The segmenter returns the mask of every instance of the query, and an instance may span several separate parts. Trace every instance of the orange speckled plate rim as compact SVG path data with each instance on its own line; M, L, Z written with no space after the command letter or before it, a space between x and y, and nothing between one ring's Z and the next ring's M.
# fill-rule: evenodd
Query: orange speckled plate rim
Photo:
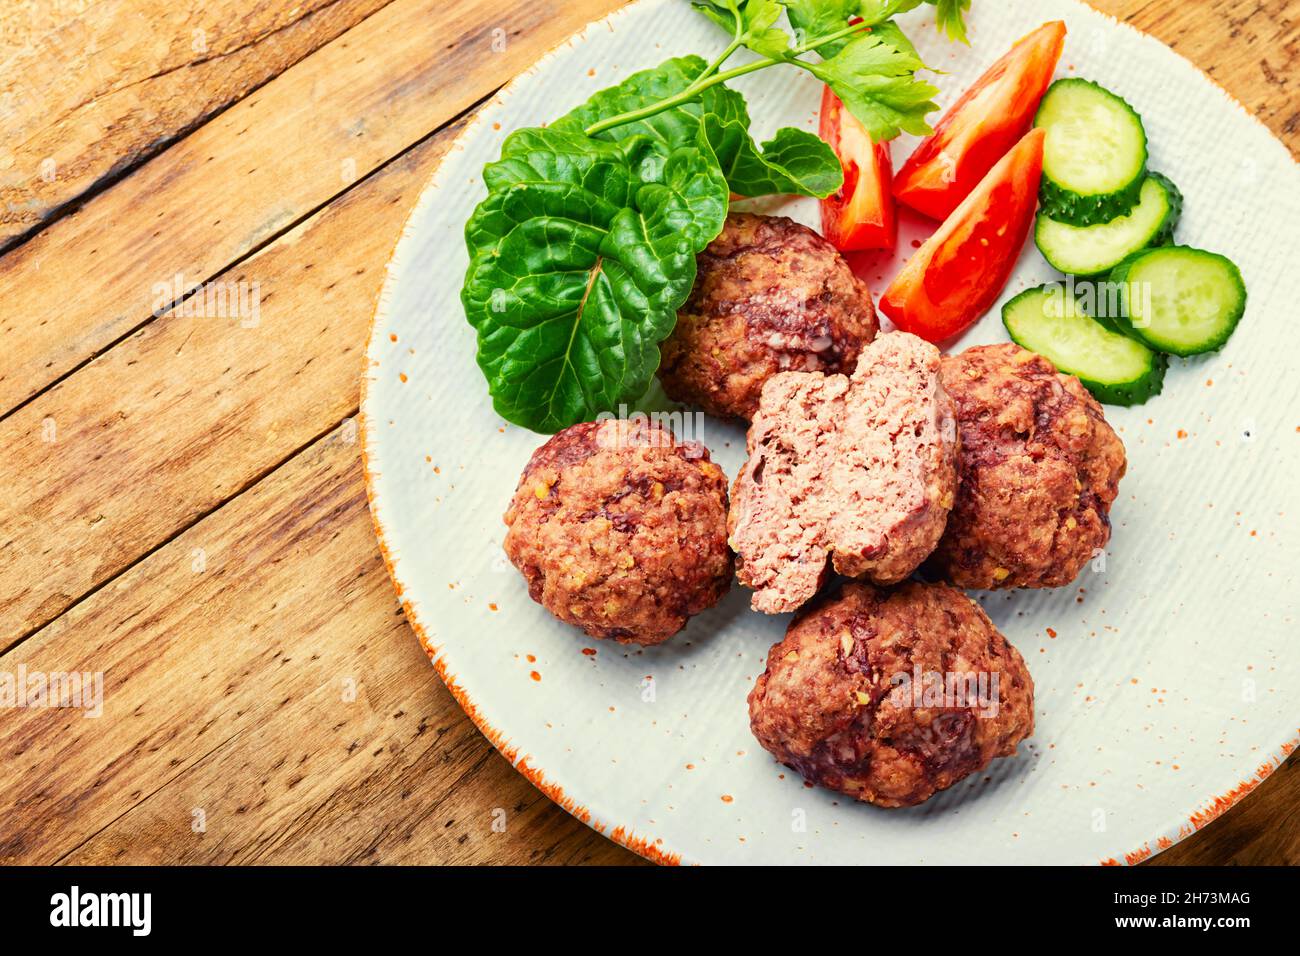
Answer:
M552 801L597 832L650 861L662 865L681 865L683 854L666 846L663 840L601 818L573 798L500 731L490 723L455 677L405 594L396 556L390 549L376 504L375 471L370 457L367 409L374 370L380 364L371 357L376 329L386 317L398 248L409 235L411 222L433 195L432 186L449 154L477 131L485 116L481 107L451 144L429 176L390 253L384 281L371 314L362 377L362 397L359 418L361 456L368 506L382 557L406 617L441 680L473 723L518 772ZM1120 857L1107 857L1098 862L1104 866L1137 865L1217 820L1271 775L1300 745L1300 727L1295 736L1284 742L1251 775L1225 793L1207 799L1200 808L1185 819L1176 819L1159 835ZM589 24L549 50L502 87L492 98L492 104L504 101L521 81L537 73L558 51L584 39L588 31L599 25L614 30L614 21L650 0L631 0L626 5ZM1234 107L1276 139L1275 134L1210 76L1160 40L1086 3L1077 1L1117 27L1130 30L1158 43L1188 63L1214 85Z

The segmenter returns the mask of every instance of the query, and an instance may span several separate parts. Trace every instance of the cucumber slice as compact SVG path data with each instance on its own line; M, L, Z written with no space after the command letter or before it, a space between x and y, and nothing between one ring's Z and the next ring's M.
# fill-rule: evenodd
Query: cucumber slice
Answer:
M1132 338L1109 330L1083 312L1067 288L1062 283L1050 283L1024 292L1011 299L1002 309L1003 322L1014 342L1048 359L1062 372L1077 376L1085 387L1102 403L1125 406L1140 404L1161 391L1167 360Z
M1108 272L1130 255L1150 246L1163 245L1169 241L1181 211L1182 195L1173 183L1159 173L1148 173L1141 187L1139 202L1128 215L1089 226L1077 226L1057 221L1042 213L1038 214L1035 231L1035 242L1047 261L1059 271L1080 276L1092 276Z
M1052 218L1068 224L1086 226L1128 214L1138 202L1145 175L1148 145L1141 118L1123 99L1091 81L1069 78L1055 81L1044 96L1035 119L1035 126L1047 129L1040 198L1044 211Z
M1139 252L1122 263L1111 273L1110 282L1118 284L1123 317L1134 335L1154 349L1181 356L1193 355L1220 349L1232 334L1245 311L1246 288L1238 267L1224 256L1185 246L1169 246Z

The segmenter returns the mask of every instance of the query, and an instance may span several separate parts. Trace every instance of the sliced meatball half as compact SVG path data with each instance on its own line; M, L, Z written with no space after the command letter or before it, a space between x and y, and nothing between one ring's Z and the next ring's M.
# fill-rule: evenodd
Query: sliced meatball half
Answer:
M953 406L939 380L939 350L907 333L881 335L863 351L854 376L795 373L778 374L765 385L759 410L748 433L749 458L735 482L729 516L729 540L736 553L740 581L753 590L752 607L769 614L795 610L814 595L833 566L839 573L887 585L905 579L929 555L942 535L956 493L958 444Z

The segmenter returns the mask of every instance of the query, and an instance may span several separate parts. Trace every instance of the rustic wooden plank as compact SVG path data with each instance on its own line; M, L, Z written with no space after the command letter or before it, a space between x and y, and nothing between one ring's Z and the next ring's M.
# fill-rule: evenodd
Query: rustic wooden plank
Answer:
M187 315L183 306L150 323L0 423L0 446L10 450L0 463L0 611L0 649L5 649L284 460L357 407L365 339L387 259L410 206L459 126L455 125L397 160L294 230L219 279L233 303L244 289L250 306L254 287L260 300L255 316Z
M538 861L616 862L625 852L597 838L540 794L490 749L437 679L402 616L373 537L351 418L249 491L192 528L0 661L0 671L104 671L103 717L56 709L13 711L0 724L0 750L7 771L0 780L0 862L145 863L480 862L500 856Z
M0 259L0 415L25 400L144 321L168 299L170 284L190 290L322 205L352 183L473 104L595 16L615 6L615 0L547 0L514 6L505 20L498 7L475 0L396 0L291 68L101 194Z
M390 0L188 0L122 0L94 4L6 3L0 13L0 250L109 178L120 175L371 14Z

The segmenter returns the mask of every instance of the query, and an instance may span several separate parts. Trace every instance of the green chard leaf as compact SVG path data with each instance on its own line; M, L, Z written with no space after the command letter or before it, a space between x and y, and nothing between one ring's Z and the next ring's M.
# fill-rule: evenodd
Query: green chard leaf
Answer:
M843 184L840 164L829 146L807 131L785 127L761 147L751 138L745 101L698 56L669 60L598 93L547 128L519 130L505 140L500 159L484 168L488 193L464 228L470 261L461 295L467 318L477 332L478 358L497 412L508 420L540 432L553 432L642 397L660 361L659 343L669 335L696 278L696 256L722 229L731 193L748 196L776 193L826 197ZM741 44L764 58L736 70L736 74L787 63L808 70L830 86L878 143L904 131L925 135L936 89L914 76L924 64L891 17L927 2L935 4L940 28L956 39L965 39L963 16L971 0L698 0L693 4L732 37L721 59ZM873 29L818 45L814 39L844 30L854 16L861 16ZM784 8L800 36L798 45L777 24Z
M714 116L705 114L703 128L706 138L722 162L722 168L731 192L739 196L784 195L804 195L824 198L839 189L843 182L843 169L832 148L813 133L790 127L779 129L773 139L763 144L761 149L754 143L745 126L734 122L723 123Z
M792 128L780 129L772 140L759 148L749 133L750 121L743 95L720 84L704 90L699 98L644 119L623 124L596 135L597 139L619 141L638 136L647 136L660 156L675 148L707 142L718 161L732 193L742 196L785 194L824 198L842 186L842 168L832 149L814 134ZM558 120L551 128L582 130L605 117L639 109L685 90L707 67L700 57L671 58L656 68L636 73L615 87L598 92L582 106Z
M641 397L659 363L658 343L672 331L678 309L695 283L695 256L720 230L727 211L728 189L711 152L686 144L661 155L656 143L642 134L612 143L556 127L520 130L506 139L500 160L484 169L489 193L465 226L471 260L461 295L465 311L478 336L478 362L487 379L495 410L508 420L540 432L553 432Z
M599 91L583 104L553 123L552 128L581 132L598 121L655 104L683 91L708 68L706 62L697 55L668 59L657 67L633 74L616 86ZM719 85L703 90L698 97L680 106L657 113L647 118L621 124L598 134L595 138L605 141L618 141L638 136L648 137L663 156L678 146L694 144L697 140L701 116L706 113L716 115L720 120L738 122L748 126L749 118L743 97L738 92Z

